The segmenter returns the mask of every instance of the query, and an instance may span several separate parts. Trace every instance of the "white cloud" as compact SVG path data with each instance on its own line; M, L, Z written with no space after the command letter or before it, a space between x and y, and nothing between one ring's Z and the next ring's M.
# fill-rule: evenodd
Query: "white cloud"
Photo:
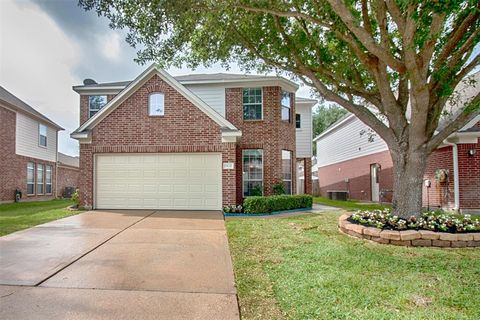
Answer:
M15 95L66 129L59 134L59 151L71 154L78 154L77 142L69 138L69 133L78 126L78 96L71 89L72 84L80 82L71 72L72 67L79 63L80 57L80 48L61 31L53 20L35 5L28 3L20 4L9 0L1 2L0 19L0 84Z
M78 127L79 117L79 96L70 88L74 85L82 83L83 78L92 78L100 82L109 81L132 80L147 67L135 64L133 60L136 51L125 42L125 31L109 29L107 18L98 18L94 12L86 12L73 2L46 2L38 0L30 0L36 3L12 0L0 0L0 84L17 96L66 129L59 134L59 151L71 154L78 154L78 143L69 137L70 133ZM230 70L225 71L218 63L209 68L201 67L195 70L184 68L171 68L167 71L174 75L193 73L214 73L219 72L242 73L236 64L232 64ZM309 96L309 87L302 86L296 94L300 96Z
M121 35L117 32L108 32L105 36L100 36L98 40L100 46L100 50L106 59L111 59L117 62L121 60L122 56L121 55L121 44L123 40Z

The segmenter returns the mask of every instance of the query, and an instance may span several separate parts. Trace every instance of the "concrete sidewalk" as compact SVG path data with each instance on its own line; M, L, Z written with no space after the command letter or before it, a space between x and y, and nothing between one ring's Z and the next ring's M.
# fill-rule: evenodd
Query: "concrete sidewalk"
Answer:
M92 211L45 224L0 238L0 319L211 319L239 319L233 272L224 223L221 212L209 211Z

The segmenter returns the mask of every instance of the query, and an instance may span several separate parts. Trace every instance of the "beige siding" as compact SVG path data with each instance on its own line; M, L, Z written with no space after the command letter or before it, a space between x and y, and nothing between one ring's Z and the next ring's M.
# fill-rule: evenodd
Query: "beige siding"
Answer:
M16 121L16 154L54 162L56 161L57 141L57 133L55 129L47 125L47 148L39 146L39 123L38 121L19 112L17 112Z
M186 85L186 87L211 107L218 113L224 117L225 117L225 86L216 84L209 84L207 85Z
M374 140L370 142L369 139L369 127L367 126L356 117L352 117L347 121L327 135L322 137L317 142L317 154L318 166L320 167L368 155L387 150L388 149L386 143L377 135L374 136ZM365 134L360 134L365 131Z
M311 105L296 104L296 113L301 114L301 128L296 130L296 158L310 158L312 155L312 140L313 136L312 129L312 114Z

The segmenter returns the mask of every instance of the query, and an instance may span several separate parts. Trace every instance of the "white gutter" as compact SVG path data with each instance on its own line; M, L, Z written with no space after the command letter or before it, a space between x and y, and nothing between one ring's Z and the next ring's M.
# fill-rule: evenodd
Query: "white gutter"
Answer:
M459 176L458 155L458 147L456 143L445 141L445 144L452 146L453 167L454 173L454 210L458 210L460 209L459 186Z

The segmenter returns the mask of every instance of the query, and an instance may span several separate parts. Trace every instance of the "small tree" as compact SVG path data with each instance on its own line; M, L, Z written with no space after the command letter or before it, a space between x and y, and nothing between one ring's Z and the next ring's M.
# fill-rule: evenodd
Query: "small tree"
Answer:
M321 96L344 107L373 129L388 145L394 165L394 214L404 217L420 214L422 204L422 183L427 157L452 133L479 114L480 95L477 88L475 95L446 120L446 125L439 127L439 121L455 88L480 62L478 51L474 51L480 37L480 3L476 0L431 1L427 0L277 0L265 1L243 0L161 0L141 2L134 0L79 0L84 9L95 9L97 13L110 19L112 28L129 28L127 42L134 46L141 45L143 49L138 52L138 62L155 61L164 66L186 64L190 67L220 62L226 66L234 60L246 70L270 71L274 70L287 72L316 89Z

